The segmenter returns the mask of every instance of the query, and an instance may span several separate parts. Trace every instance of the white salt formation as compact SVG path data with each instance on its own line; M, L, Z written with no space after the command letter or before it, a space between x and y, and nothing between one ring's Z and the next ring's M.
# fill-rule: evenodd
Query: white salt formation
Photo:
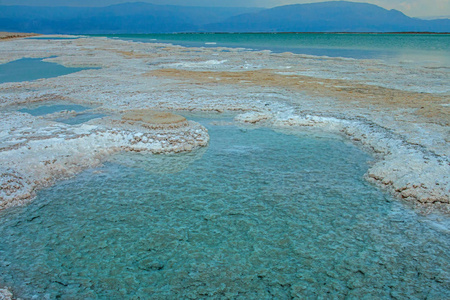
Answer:
M139 118L130 116L136 116L136 112L126 112L122 118L107 118L90 123L74 126L45 121L27 114L15 112L1 114L0 161L1 165L0 174L0 208L24 203L34 196L36 189L53 184L57 179L72 176L84 169L100 164L106 156L119 151L127 151L161 153L188 151L207 144L209 139L206 129L197 123L188 121L183 117L168 113L158 113L143 110L139 112Z
M397 137L388 134L377 126L355 121L340 120L335 118L314 116L309 115L303 116L283 114L273 118L258 112L239 115L234 120L249 123L255 123L263 120L274 127L301 127L305 126L318 127L331 132L344 133L350 138L362 144L381 157L369 170L366 176L368 180L387 188L399 196L421 203L434 204L444 209L448 209L450 185L450 166L443 158L431 153L427 153L422 149L404 142Z
M8 289L4 288L0 288L0 300L11 300L13 299L13 295Z

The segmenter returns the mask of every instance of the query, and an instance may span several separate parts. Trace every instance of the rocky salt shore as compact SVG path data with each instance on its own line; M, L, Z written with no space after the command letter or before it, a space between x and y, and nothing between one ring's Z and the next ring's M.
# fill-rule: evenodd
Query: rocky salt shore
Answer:
M129 114L143 109L159 112L194 111L236 113L236 123L277 128L301 129L311 127L344 135L359 145L374 153L376 160L366 174L366 179L409 201L423 211L436 210L448 213L450 204L449 159L449 87L446 83L449 74L446 68L430 68L405 64L389 65L381 61L318 57L266 51L248 51L244 49L204 48L188 48L163 44L80 37L76 39L14 39L0 43L0 62L4 63L26 57L40 58L69 67L97 67L55 78L42 79L31 82L7 83L0 84L0 185L0 209L30 201L39 188L53 184L56 180L74 175L86 168L100 164L110 154L122 151L148 151L154 153L189 151L208 143L207 129L194 122L177 118L168 126L147 120L144 115ZM55 116L36 117L16 111L18 108L52 104L78 104L91 107L90 112L107 115L78 125L71 125L55 122Z
M98 165L110 154L122 151L161 153L188 151L207 144L209 137L205 128L197 123L188 121L182 117L167 113L157 114L143 110L146 120L126 112L123 117L109 117L96 122L74 126L32 118L27 114L15 112L1 114L2 124L2 132L9 132L2 137L0 180L1 187L0 194L0 208L4 208L25 203L35 196L35 191L43 187L53 184L56 180L72 176L86 168Z

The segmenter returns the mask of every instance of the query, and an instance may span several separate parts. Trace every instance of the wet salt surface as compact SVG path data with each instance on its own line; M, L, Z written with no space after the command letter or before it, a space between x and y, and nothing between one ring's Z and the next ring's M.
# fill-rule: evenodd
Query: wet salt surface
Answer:
M54 121L60 122L71 125L76 125L84 123L89 121L93 119L101 118L107 115L103 114L93 113L81 113L83 114L78 114L75 116L71 118L65 118L57 119Z
M104 114L87 112L83 112L90 109L90 107L80 105L66 104L58 104L54 105L43 105L38 107L32 108L27 108L19 109L20 112L28 113L34 116L42 116L49 115L55 113L60 113L66 111L72 111L76 114L70 114L64 117L54 119L55 121L71 125L76 125L81 124L93 119L100 118L107 116Z
M339 34L283 33L276 34L272 33L238 34L132 34L106 35L112 37L140 42L158 42L189 47L218 47L244 48L250 50L269 50L276 53L289 52L307 55L361 59L378 59L394 64L412 63L416 67L420 65L425 66L449 66L448 51L449 40L447 36L435 34Z
M41 36L29 37L25 39L38 40L75 40L81 38L77 36L52 36L44 35L46 36Z
M346 297L445 299L450 297L450 280L448 267L450 239L445 228L439 228L363 180L370 156L339 138L300 133L294 136L263 129L250 130L207 123L211 138L210 145L202 158L193 162L185 157L195 153L159 156L166 164L157 164L153 155L146 166L144 154L124 154L127 158L108 163L41 192L33 203L26 207L9 209L0 214L0 284L11 286L16 296L28 299L34 297L72 299L176 298L193 299L213 297L238 299L297 298L320 296L340 299ZM168 172L165 165L176 164L177 157L192 163L177 173Z

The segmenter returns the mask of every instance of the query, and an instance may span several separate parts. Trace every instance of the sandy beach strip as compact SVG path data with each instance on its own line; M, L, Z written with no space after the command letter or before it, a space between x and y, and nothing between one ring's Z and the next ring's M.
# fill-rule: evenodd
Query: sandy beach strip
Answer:
M35 36L39 36L41 34L29 33L25 33L7 32L0 32L0 41L4 41L13 39L29 37Z

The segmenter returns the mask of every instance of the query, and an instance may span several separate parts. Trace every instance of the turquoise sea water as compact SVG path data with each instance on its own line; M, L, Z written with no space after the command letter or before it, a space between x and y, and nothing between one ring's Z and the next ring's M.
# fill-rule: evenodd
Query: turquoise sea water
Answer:
M198 119L208 127L211 138L209 147L193 153L172 155L121 154L119 158L40 192L36 200L26 207L8 209L0 214L0 283L12 287L16 295L25 299L145 299L310 299L319 297L325 299L450 299L450 280L448 264L450 260L450 241L448 232L412 211L400 202L367 183L363 178L372 157L338 137L301 132L291 135L262 128L252 130L228 125L212 124L206 119Z
M78 114L74 117L57 119L54 121L60 122L71 125L78 125L89 121L93 119L101 118L106 116L105 114L95 113L80 113L82 114Z
M80 71L86 68L68 68L61 65L55 63L45 62L40 58L25 58L17 60L4 64L0 64L0 83L11 82L31 81L43 78L48 78L60 76Z
M81 112L86 110L90 108L80 105L73 105L67 104L69 105L64 105L60 104L62 105L42 105L37 107L31 108L25 108L18 110L21 112L28 113L34 116L41 116L54 113L59 112L66 110L73 110L77 112Z
M450 35L444 34L343 34L321 33L287 33L285 34L169 34L125 35L107 35L110 37L145 42L171 43L176 45L202 47L242 47L257 50L271 50L275 52L290 52L309 55L352 58L359 59L379 59L391 62L412 61L450 67Z

